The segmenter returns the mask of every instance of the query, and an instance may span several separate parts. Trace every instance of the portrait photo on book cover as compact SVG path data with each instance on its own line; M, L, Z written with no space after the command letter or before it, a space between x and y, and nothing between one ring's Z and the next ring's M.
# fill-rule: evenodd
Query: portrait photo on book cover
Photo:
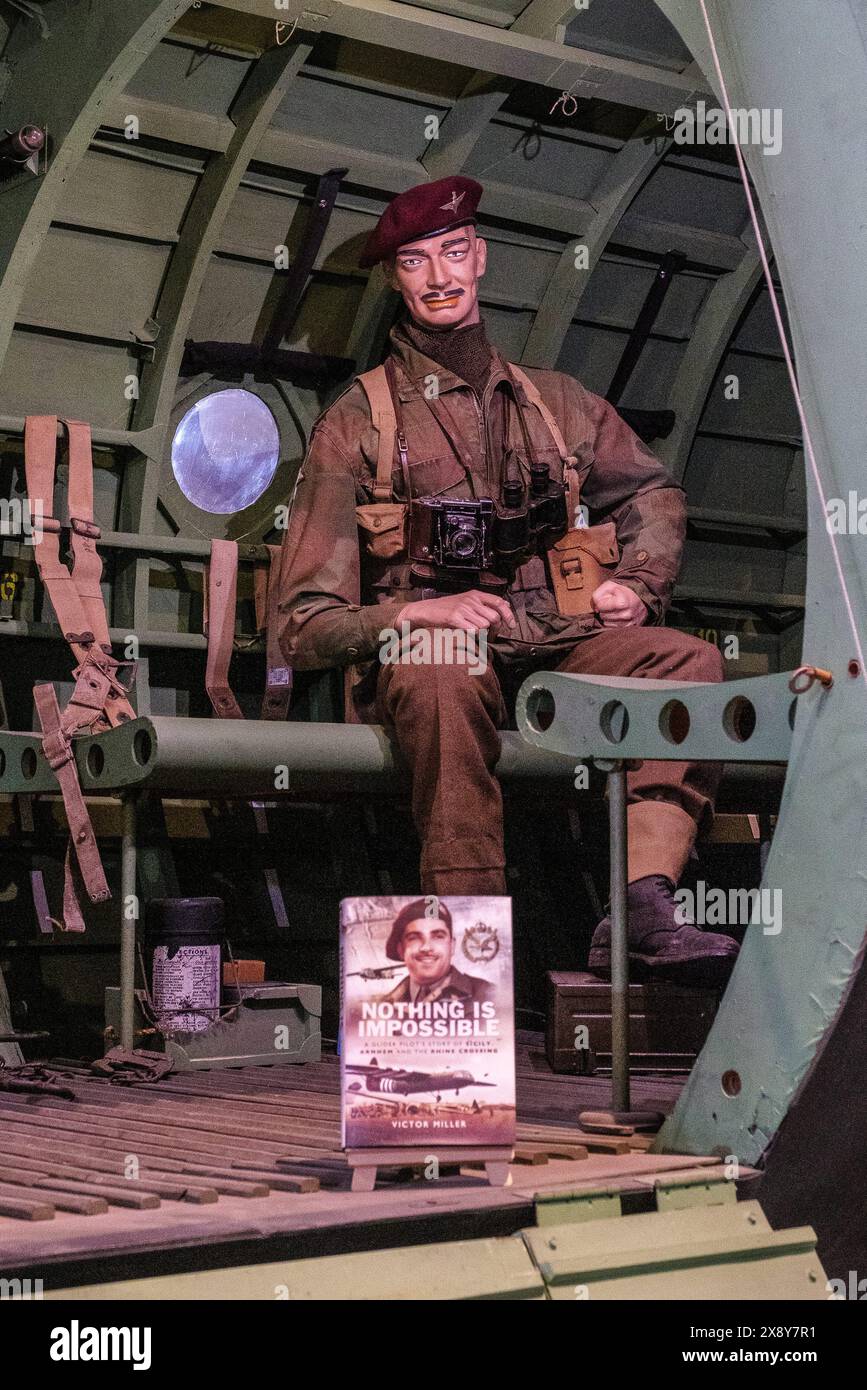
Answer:
M506 1144L513 1142L515 1119L514 1035L511 920L511 900L506 897L426 897L415 898L391 896L345 899L341 905L342 1015L341 1060L344 1144L354 1147L424 1143Z

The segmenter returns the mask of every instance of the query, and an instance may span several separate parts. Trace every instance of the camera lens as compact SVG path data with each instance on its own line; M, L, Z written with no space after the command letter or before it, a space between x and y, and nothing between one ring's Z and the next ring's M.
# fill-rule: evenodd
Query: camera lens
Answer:
M468 559L475 553L477 546L477 536L474 529L462 528L456 530L451 539L451 548L456 557L462 559Z

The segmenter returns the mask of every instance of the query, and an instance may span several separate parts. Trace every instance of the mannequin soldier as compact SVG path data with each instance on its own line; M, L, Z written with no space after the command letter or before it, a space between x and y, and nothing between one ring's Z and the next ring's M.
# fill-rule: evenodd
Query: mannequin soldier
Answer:
M711 682L724 678L720 652L701 640L661 626L679 567L685 529L684 494L611 406L565 374L539 369L522 374L489 344L479 312L478 283L486 268L487 246L474 227L482 187L471 179L456 176L410 189L390 202L364 247L362 267L383 264L388 281L402 296L407 313L391 332L386 370L390 400L374 410L364 377L351 385L316 422L299 476L283 548L280 585L280 641L287 663L295 668L352 667L355 678L348 695L351 718L383 723L392 731L412 770L412 810L422 845L421 888L425 894L505 894L501 792L494 770L511 697L531 669ZM479 567L463 585L453 569L417 564L416 517L429 526L443 500L468 499L528 498L535 469L564 481L556 434L577 466L581 495L593 519L613 522L620 556L616 569L592 594L592 610L575 617L559 609L544 553L529 554L494 573ZM680 981L717 981L726 978L738 949L733 939L684 925L673 896L698 832L710 820L719 773L715 765L649 761L628 775L630 958L635 974ZM379 659L381 631L416 631L485 632L493 661L480 668L452 662L417 664ZM604 918L593 937L588 968L604 977L610 972L609 919ZM393 452L383 410L397 424ZM411 497L409 540L400 528ZM378 450L386 438L387 487Z

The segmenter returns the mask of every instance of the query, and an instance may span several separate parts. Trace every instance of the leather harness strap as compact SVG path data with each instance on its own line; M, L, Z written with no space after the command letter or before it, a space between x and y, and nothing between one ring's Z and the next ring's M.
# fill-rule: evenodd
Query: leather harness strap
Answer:
M50 684L37 684L34 688L34 699L43 734L42 746L47 760L57 779L63 799L70 836L65 855L64 873L63 924L67 931L84 931L85 927L73 876L71 853L73 847L90 901L95 903L109 900L111 896L93 829L81 789L71 742L75 729L70 729L61 713L54 686Z
M521 368L514 364L509 364L509 370L522 387L529 401L539 412L554 441L564 466L564 482L567 488L569 515L573 526L577 524L580 505L580 488L576 456L569 454L564 438L554 417L534 383Z
M278 545L268 545L270 559L267 588L267 605L265 626L266 644L266 684L261 713L264 719L275 720L285 720L288 715L292 690L292 670L286 664L278 640L279 624L278 606L280 594L279 588L282 547Z
M378 435L376 477L373 490L376 502L389 502L392 497L392 474L395 441L398 433L397 418L384 366L379 366L358 376L357 380L364 390L370 407L372 424Z
M43 734L42 749L59 783L74 850L90 902L108 901L110 893L79 781L71 740L77 733L100 733L136 716L117 673L123 664L112 656L107 617L100 587L102 564L95 544L101 534L94 521L91 438L89 425L78 421L63 421L69 437L69 470L68 495L72 540L73 566L71 572L60 557L60 522L53 514L57 427L57 416L27 416L25 423L25 468L29 503L43 513L36 531L33 557L62 631L78 662L73 672L75 685L66 709L61 713L54 687L47 683L34 687L34 699ZM78 931L85 929L72 874L71 849L67 847L64 876L64 924L67 930Z
M257 565L254 570L254 596L256 627L259 632L264 632L266 645L266 681L261 713L262 719L285 720L288 714L292 689L292 671L286 665L278 642L278 612L280 567L282 550L280 546L268 545L268 566Z
M43 514L36 532L33 556L59 624L79 664L73 674L77 681L68 709L79 706L92 712L87 720L75 718L76 729L90 723L94 734L136 717L117 672L123 666L134 667L132 662L120 662L112 656L106 612L100 586L102 563L95 546L101 532L94 521L91 440L90 426L83 422L62 420L70 440L68 493L71 528L72 572L60 558L60 521L53 516L57 416L27 416L25 423L25 466L28 495L32 507L37 502Z
M398 435L398 424L385 366L380 366L358 376L357 380L364 390L368 400L372 424L378 435L376 477L373 490L376 501L385 502L392 498L392 472L396 437L405 451L405 442ZM539 412L554 442L564 466L564 479L567 489L570 517L574 519L579 514L580 494L576 457L569 453L559 426L535 385L522 369L509 362L508 369L522 387L529 401Z
M235 615L237 591L238 547L234 541L213 540L204 593L204 627L208 642L205 685L215 714L222 718L244 719L244 715L230 686L229 671L234 644ZM268 564L256 564L252 573L256 629L265 634L266 652L266 681L260 717L270 720L285 720L288 714L292 690L292 671L286 664L279 646L278 627L279 580L282 550L279 545L268 545Z
M205 630L208 638L205 686L215 714L221 718L243 719L243 714L229 685L229 668L233 649L235 625L238 555L237 542L215 538L211 543L211 557L207 570Z

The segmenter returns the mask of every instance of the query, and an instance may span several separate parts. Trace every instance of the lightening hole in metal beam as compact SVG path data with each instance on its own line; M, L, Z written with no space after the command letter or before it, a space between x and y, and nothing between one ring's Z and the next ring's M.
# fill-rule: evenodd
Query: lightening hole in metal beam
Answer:
M36 776L38 762L36 751L32 748L27 748L22 752L21 759L21 771L25 780L31 780Z
M734 742L743 743L749 740L755 730L757 719L755 708L751 701L745 697L738 695L728 702L723 713L723 725L726 733Z
M626 736L629 726L629 719L628 710L622 702L613 700L606 703L600 712L600 728L607 741L613 744L620 744Z
M677 745L681 744L688 736L690 728L690 715L686 706L681 700L670 700L663 706L659 716L659 729L664 738L670 743Z
M527 701L526 709L528 722L536 732L545 732L550 728L554 720L556 712L555 702L552 694L547 688L537 687L530 692Z
M722 1090L727 1097L733 1098L740 1094L742 1087L742 1082L739 1074L736 1070L730 1069L724 1072L721 1079Z
M144 767L148 765L151 760L153 749L153 741L149 732L143 728L136 732L133 742L132 751L133 758L137 765Z
M86 760L88 772L92 777L97 778L102 774L105 764L105 757L103 749L97 744L93 744L88 750Z

